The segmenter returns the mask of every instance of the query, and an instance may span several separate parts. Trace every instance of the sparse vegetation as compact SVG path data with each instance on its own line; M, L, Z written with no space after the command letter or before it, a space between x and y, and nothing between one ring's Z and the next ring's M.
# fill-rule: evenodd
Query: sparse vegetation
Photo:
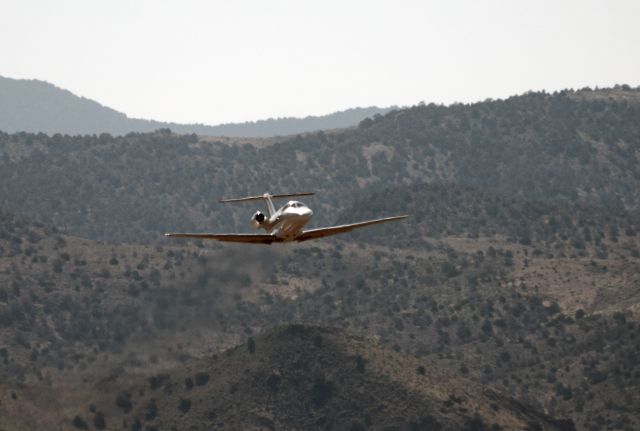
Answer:
M215 394L216 400L246 398L258 404L286 398L295 406L294 386L314 413L314 423L295 423L299 429L335 427L338 413L357 430L383 421L368 399L355 397L356 409L345 401L366 384L383 384L384 391L414 397L380 380L380 368L387 364L371 352L400 359L412 381L427 382L435 367L494 388L556 418L573 418L578 429L634 429L640 426L638 349L639 199L638 151L640 103L565 91L554 95L534 93L502 101L445 107L427 104L367 121L354 130L283 138L281 143L262 148L199 141L196 136L176 136L167 131L114 138L108 135L76 137L0 133L0 196L5 207L47 224L49 228L9 212L0 212L0 377L8 389L42 387L42 392L76 384L91 399L97 393L84 382L99 382L109 399L78 400L77 416L63 419L77 429L119 427L124 419L128 429L166 429L165 409L187 420L239 429L223 406L197 402L204 394ZM403 212L411 214L407 222L308 244L256 249L183 242L163 242L157 233L172 229L203 229L215 220L217 230L235 230L243 227L230 209L213 204L220 195L242 195L262 190L264 184L287 191L317 189L318 224L350 221ZM454 429L499 429L499 417L473 417L476 410L451 389L446 409L464 408ZM368 340L355 351L340 350L332 333L301 326L297 323L343 328ZM434 411L416 409L401 426L449 429L452 425ZM277 333L303 343L282 345L282 357L262 334L276 325L294 325ZM259 413L241 418L271 429L280 419ZM486 410L497 414L514 406L497 395ZM13 391L16 397L0 404L0 416L27 398ZM256 169L245 181L230 181L243 175L249 164ZM236 361L232 375L222 375ZM285 174L277 166L291 166ZM87 413L86 402L96 403Z

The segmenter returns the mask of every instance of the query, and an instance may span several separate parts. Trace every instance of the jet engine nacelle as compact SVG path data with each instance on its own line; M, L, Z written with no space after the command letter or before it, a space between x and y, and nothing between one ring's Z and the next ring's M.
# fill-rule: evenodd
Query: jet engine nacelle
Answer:
M258 211L252 216L251 223L254 228L257 229L265 222L266 218L266 217L262 212Z

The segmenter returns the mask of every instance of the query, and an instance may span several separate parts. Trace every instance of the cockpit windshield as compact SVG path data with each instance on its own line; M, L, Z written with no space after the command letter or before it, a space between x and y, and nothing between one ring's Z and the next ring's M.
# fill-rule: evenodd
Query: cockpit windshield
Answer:
M284 209L286 209L290 207L295 208L301 208L305 206L300 202L296 201L290 201L292 202L288 202L284 207Z

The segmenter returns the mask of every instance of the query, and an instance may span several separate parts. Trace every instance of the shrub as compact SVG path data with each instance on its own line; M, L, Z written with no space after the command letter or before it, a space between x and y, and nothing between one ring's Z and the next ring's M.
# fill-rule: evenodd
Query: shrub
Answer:
M191 407L191 401L188 399L181 399L179 406L179 408L182 412L186 414L190 409Z
M78 415L76 415L72 422L75 428L83 430L87 430L88 428L88 426L86 422Z
M121 391L116 397L116 405L123 410L125 414L131 411L133 407L133 403L131 402L130 395L129 393L125 391Z
M145 419L148 421L155 419L158 411L156 403L154 399L151 399L147 405L147 410L145 414Z
M148 380L150 385L151 390L155 390L161 387L164 383L166 381L170 378L167 374L158 374L158 375L150 377Z
M106 421L103 413L101 412L97 412L94 417L94 424L96 428L97 429L101 430L106 428Z
M267 387L271 392L276 393L279 391L280 387L281 379L280 375L273 373L267 378L266 383Z
M315 405L319 407L324 405L330 400L334 393L335 389L335 385L330 381L321 375L316 377L315 381L312 388L312 398Z
M205 372L200 372L195 375L195 384L198 386L202 386L207 384L209 380L209 374Z
M53 272L57 273L61 273L63 270L63 263L61 260L56 258L52 263L52 268Z
M190 390L193 388L194 384L193 380L189 377L187 377L184 382L185 388L185 390L189 391Z
M456 333L459 339L463 341L468 341L471 337L472 334L471 331L466 325L462 324L457 329Z

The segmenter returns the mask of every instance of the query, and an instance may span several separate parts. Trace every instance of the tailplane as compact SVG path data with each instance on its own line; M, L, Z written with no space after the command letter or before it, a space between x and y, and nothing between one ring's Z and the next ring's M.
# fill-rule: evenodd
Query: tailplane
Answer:
M245 197L241 198L228 198L222 199L218 202L225 203L229 203L250 201L261 200L277 199L293 197L305 196L314 195L314 193L304 193L284 194L270 195L268 192L262 195Z
M272 201L272 199L277 199L293 197L313 195L315 193L306 193L286 194L270 195L269 193L265 193L260 196L252 196L240 198L234 198L222 199L218 202L225 203L230 203L250 201L260 200L264 200L268 209L269 217L271 217L276 211Z

